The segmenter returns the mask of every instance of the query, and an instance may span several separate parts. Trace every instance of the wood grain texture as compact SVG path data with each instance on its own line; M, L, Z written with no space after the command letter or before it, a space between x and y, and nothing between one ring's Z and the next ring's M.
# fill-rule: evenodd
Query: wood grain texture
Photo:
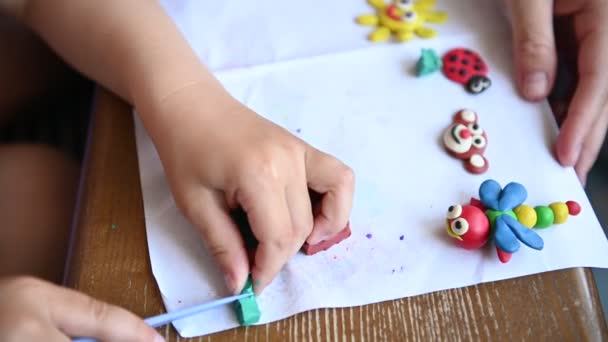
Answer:
M607 340L608 335L593 279L589 270L578 268L530 276L359 307L340 309L321 309L302 313L285 320L262 326L235 329L191 340L196 341L393 341L481 340L504 341L523 340L532 341L559 340L596 341ZM95 297L126 308L143 317L159 314L164 310L158 289L151 273L145 231L145 226L132 118L128 106L107 92L101 91L98 95L94 112L92 135L86 159L86 167L79 208L77 227L67 280L68 285ZM158 329L170 341L184 341L170 325Z

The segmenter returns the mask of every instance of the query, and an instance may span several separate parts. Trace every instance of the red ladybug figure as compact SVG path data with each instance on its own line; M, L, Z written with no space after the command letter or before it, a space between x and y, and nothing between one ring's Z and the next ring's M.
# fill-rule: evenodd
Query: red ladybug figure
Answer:
M457 48L449 51L442 57L442 71L447 78L457 83L464 85L466 90L473 94L480 94L491 86L491 80L487 77L488 71L488 67L481 57L476 53L468 49L462 48Z

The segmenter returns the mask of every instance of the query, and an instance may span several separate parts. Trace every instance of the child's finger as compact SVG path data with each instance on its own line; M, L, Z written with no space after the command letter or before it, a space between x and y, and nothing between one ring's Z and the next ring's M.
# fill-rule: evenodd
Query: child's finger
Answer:
M295 175L293 178L292 183L287 186L286 191L287 204L289 208L293 230L298 245L295 246L297 252L310 234L313 228L313 218L312 207L305 175L303 169L300 175Z
M194 225L197 226L202 235L206 248L216 261L224 275L227 287L233 293L238 293L245 284L249 273L249 262L244 242L241 233L229 214L229 210L225 203L223 197L220 193L206 189L202 189L196 192L196 198L190 199L190 211L188 215L191 219Z
M53 324L61 331L71 337L87 337L94 338L104 341L142 341L158 342L163 340L158 334L141 319L125 309L102 302L78 292L53 285L43 287L41 282L41 289L46 300L45 307L49 310L49 316Z
M546 97L550 91L554 82L556 67L556 52L553 31L553 1L541 0L508 0L507 4L510 14L513 38L518 87L523 96L529 100L539 100Z
M580 49L578 62L579 66L579 76L578 85L568 111L568 115L563 123L556 146L558 160L565 166L574 166L579 160L584 141L603 109L608 95L608 80L605 76L608 72L608 66L605 61L608 60L608 37L598 31L591 31L587 34L580 37Z
M608 128L608 106L604 106L604 110L593 126L590 133L586 135L585 143L584 141L580 157L575 167L575 169L580 179L582 184L585 184L587 175L595 162L600 151Z
M244 189L240 196L239 201L246 213L252 230L259 243L256 250L252 274L254 282L254 290L257 295L268 285L298 248L294 234L289 209L287 204L284 185L278 183L270 183L260 186L254 186L249 189Z
M309 244L314 244L319 242L325 238L333 236L345 227L348 221L352 207L355 180L353 171L348 167L336 159L324 153L317 150L311 149L307 155L306 165L308 178L308 186L313 190L323 195L321 202L321 209L318 215L314 219L314 224L312 232L308 239Z

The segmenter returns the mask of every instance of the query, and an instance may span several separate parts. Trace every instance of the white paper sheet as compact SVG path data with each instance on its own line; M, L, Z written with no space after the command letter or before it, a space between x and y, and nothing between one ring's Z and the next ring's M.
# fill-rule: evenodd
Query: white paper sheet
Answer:
M327 251L313 256L296 255L285 267L277 278L258 299L262 314L260 325L314 308L355 306L564 268L581 266L608 267L608 244L589 202L572 169L560 167L550 154L550 147L558 131L546 104L530 104L519 99L512 85L512 69L507 32L494 11L494 29L481 34L465 33L465 29L438 39L398 45L388 44L355 49L344 48L312 58L286 58L271 64L216 73L228 90L243 103L317 147L336 156L354 169L356 176L356 193L351 219L352 237ZM226 296L222 278L192 227L177 210L164 178L163 171L151 141L136 117L136 130L149 248L153 271L168 311ZM583 209L579 216L569 218L568 223L538 232L545 241L545 249L539 252L523 246L507 265L499 262L491 245L481 251L465 251L455 246L445 232L445 210L450 204L464 203L477 194L479 185L487 178L494 178L504 185L510 181L522 182L529 191L528 203L533 205L570 200L578 201ZM440 53L457 46L466 46L479 51L489 63L493 87L479 96L468 96L462 87L448 80L439 73L420 79L412 76L411 69L422 47L433 47ZM485 155L490 163L490 170L482 176L467 174L460 161L447 156L440 144L440 137L456 110L467 107L479 112L481 127L487 131L489 143ZM203 335L235 327L238 323L230 306L175 322L176 329L184 337ZM347 13L338 24L334 16L316 23L327 31L334 23L352 36L344 38L356 45L363 31L348 28L352 15L368 8L357 3L341 1L341 8ZM304 40L298 50L281 40L285 32L258 30L256 36L269 43L268 52L287 51L294 55L313 55L318 45L306 50ZM226 64L257 64L273 53L258 58L228 61L226 49L217 58ZM307 3L289 7L307 13L312 10ZM190 41L202 29L189 28ZM198 1L189 1L184 7L191 10ZM223 6L237 6L235 1L225 1ZM325 33L329 40L339 40L330 33Z
M373 9L363 0L314 0L300 1L260 0L254 1L232 0L213 1L203 0L160 0L167 12L174 20L192 47L209 68L213 70L222 70L303 58L368 47L372 44L365 38L373 29L355 24L355 18L360 14L374 13ZM440 36L456 36L473 32L486 32L504 29L504 26L495 24L502 14L498 9L496 0L438 0L437 10L447 11L449 18L446 24L428 24L438 31Z

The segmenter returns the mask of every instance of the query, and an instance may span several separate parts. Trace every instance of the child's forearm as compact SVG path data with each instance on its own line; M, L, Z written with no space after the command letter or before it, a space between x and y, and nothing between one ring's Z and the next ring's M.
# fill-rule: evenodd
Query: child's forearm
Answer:
M154 115L156 107L169 95L194 84L205 89L204 93L212 98L225 93L222 87L204 67L170 19L155 0L115 0L93 1L71 0L0 0L0 6L35 31L60 55L68 62L85 74L108 88L136 106L140 111Z

